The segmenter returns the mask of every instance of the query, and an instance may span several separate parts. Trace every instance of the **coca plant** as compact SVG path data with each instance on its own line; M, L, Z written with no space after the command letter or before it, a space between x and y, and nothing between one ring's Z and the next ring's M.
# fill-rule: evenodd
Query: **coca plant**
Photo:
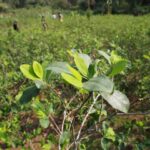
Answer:
M124 113L128 113L130 103L126 95L115 88L113 80L114 76L118 74L123 72L126 67L127 67L128 61L120 56L113 50L109 55L103 51L98 51L97 59L92 59L89 55L85 54L73 50L68 52L73 60L72 65L67 62L54 62L49 65L43 70L42 65L35 61L34 61L32 65L24 64L20 66L21 71L25 77L34 81L35 85L31 87L24 91L21 97L21 102L25 102L30 100L34 97L35 100L32 105L33 108L39 118L41 126L45 128L53 128L57 135L57 142L59 150L64 149L68 149L68 150L72 148L77 149L81 146L81 143L87 133L88 129L87 123L90 121L91 117L89 117L93 112L95 107L100 103L100 112L99 114L101 118L102 113L101 113L103 106L103 100L104 100L115 109L120 111ZM47 80L50 76L49 72L60 74L61 78L67 83L72 85L76 90L79 95L87 95L84 101L79 101L76 107L72 107L77 97L73 95L71 100L66 102L61 100L61 112L58 117L56 116L58 107L54 109L52 104L45 107L41 101L38 96L41 91L47 87L51 88L52 87ZM109 131L115 135L112 128L108 128L107 135L103 135L109 139L115 139L108 135L111 133ZM99 65L104 59L108 70L104 71ZM61 123L58 123L57 118L61 118ZM95 122L102 124L101 120ZM99 133L103 131L98 130ZM80 110L84 109L84 111Z

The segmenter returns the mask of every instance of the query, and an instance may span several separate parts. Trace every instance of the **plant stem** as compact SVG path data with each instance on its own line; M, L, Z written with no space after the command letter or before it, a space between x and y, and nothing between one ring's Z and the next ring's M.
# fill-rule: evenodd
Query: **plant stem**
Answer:
M60 137L61 137L64 131L64 126L67 112L68 111L64 110L63 115L63 119L61 129ZM59 139L59 144L58 149L61 150L60 140Z
M51 115L49 115L49 117L51 121L58 131L60 135L61 133L61 132L58 126L55 121Z
M91 111L93 108L93 107L98 99L100 95L99 93L96 97L95 97L93 92L93 102L90 107L88 111L83 120L79 130L75 141L76 145L76 150L77 150L77 146L78 144L77 143L80 138L81 132L84 126L85 122L86 122L88 117L91 112Z

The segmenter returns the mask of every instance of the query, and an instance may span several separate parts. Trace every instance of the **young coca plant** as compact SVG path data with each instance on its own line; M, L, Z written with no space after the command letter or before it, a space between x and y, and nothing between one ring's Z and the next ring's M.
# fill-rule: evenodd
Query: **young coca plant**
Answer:
M23 104L28 102L34 98L35 98L35 102L32 105L34 111L39 119L40 124L43 128L47 128L49 125L49 114L53 113L52 112L52 107L51 103L48 107L45 107L39 100L39 96L41 99L41 95L40 91L48 85L46 81L46 75L44 75L48 72L44 72L43 68L42 68L41 64L36 61L34 61L32 65L26 64L21 65L20 68L21 71L25 77L33 81L34 81L35 85L32 86L27 88L23 93L20 99L20 102Z
M100 96L106 100L112 107L125 113L128 111L129 107L129 101L127 97L121 92L115 89L114 84L112 78L123 71L127 65L128 61L119 56L113 51L112 50L111 55L109 55L102 51L99 51L99 54L103 56L109 62L107 63L111 66L108 68L110 68L108 76L104 74L100 74L98 66L99 61L101 60L92 60L89 56L85 54L72 51L69 51L69 54L73 57L75 65L73 66L69 64L66 62L57 62L53 63L48 66L47 70L50 70L56 73L60 73L63 79L75 87L82 93L83 91L93 93L93 101L84 117L82 122L80 126L80 128L76 134L76 137L74 142L76 145L76 149L78 144L80 140L81 132L87 120L87 119L93 108Z
M102 51L98 51L99 55L107 60L109 66L109 70L107 75L101 73L99 66L101 59L92 60L92 58L86 54L80 53L76 51L69 51L70 56L74 59L74 64L70 64L66 62L55 62L51 64L47 67L46 71L51 71L60 74L63 79L67 82L73 86L82 94L86 93L90 93L90 98L92 98L92 103L88 107L87 112L82 114L84 116L82 120L78 130L74 131L71 135L71 128L75 129L73 121L75 120L69 121L70 127L66 129L66 124L68 124L68 119L71 113L74 115L73 119L76 117L78 111L84 106L86 101L81 103L80 107L76 109L75 113L72 112L75 110L67 109L70 104L74 102L72 101L69 102L69 104L63 104L62 110L63 112L63 118L61 128L56 124L55 120L51 117L50 118L52 122L56 128L57 132L59 135L59 149L70 149L73 145L77 149L82 138L82 133L83 128L88 120L88 118L92 111L99 98L104 99L114 108L125 113L129 110L129 101L127 97L121 92L115 89L113 81L113 77L118 74L122 72L126 67L128 62L117 54L115 51L112 51L110 55ZM22 65L20 68L23 73L25 77L34 81L37 89L41 88L47 84L43 77L43 72L41 65L34 61L32 66L28 65ZM43 121L47 120L42 127L48 127L49 123L48 120L49 116L45 119L44 117ZM43 116L49 115L46 112ZM37 107L34 105L35 109ZM42 106L41 108L45 109ZM35 96L36 94L31 96Z
M111 52L111 56L106 53L102 51L98 51L100 55L104 57L108 62L109 66L110 65L109 69L109 73L107 76L103 74L99 74L100 70L99 72L98 64L100 61L99 59L93 60L86 54L70 51L69 50L69 54L73 57L75 64L74 68L69 64L66 62L55 62L53 63L48 66L47 70L51 70L56 73L60 73L63 79L81 91L95 92L98 94L96 95L101 95L112 107L126 113L128 111L129 107L129 101L127 97L122 93L114 88L114 84L112 78L116 75L120 73L126 68L128 61L120 56L114 51Z

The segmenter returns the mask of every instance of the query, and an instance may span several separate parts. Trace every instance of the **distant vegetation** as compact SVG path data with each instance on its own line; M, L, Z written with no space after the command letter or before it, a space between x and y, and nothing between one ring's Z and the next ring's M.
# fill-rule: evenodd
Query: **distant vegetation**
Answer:
M114 14L123 13L131 13L135 15L139 15L149 13L150 11L150 1L148 0L1 0L2 3L6 3L10 6L14 8L15 7L19 8L26 7L41 5L42 6L48 5L53 8L71 9L84 10L90 9L95 13L103 13L101 14L110 13L116 13Z

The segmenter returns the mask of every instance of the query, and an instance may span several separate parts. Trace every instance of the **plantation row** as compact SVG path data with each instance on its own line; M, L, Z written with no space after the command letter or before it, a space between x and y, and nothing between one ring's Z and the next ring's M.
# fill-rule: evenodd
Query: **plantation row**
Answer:
M111 105L116 109L126 112L129 108L129 112L149 112L149 102L150 80L148 71L150 70L150 32L149 23L150 25L149 14L141 17L125 16L93 16L89 19L76 13L69 13L64 15L64 23L57 20L52 20L49 11L46 7L45 9L17 10L12 13L3 15L0 19L0 65L0 147L20 147L31 148L32 143L38 149L49 149L50 144L54 150L59 145L64 149L71 144L73 135L70 124L72 116L68 114L69 111L73 113L74 119L73 126L77 135L74 146L83 149L93 149L95 144L99 148L115 149L117 147L121 149L122 146L127 147L127 146L147 148L149 147L148 139L150 138L146 131L148 131L149 117L142 118L136 117L127 122L118 117L105 122L101 121L106 118L115 111L109 106ZM98 101L94 107L90 110L86 127L79 126L83 121L87 111L92 104L92 99L90 92L93 92L96 100L99 98L96 95L98 90L91 89L91 83L87 82L91 79L93 84L92 77L95 77L96 72L91 75L95 67L99 68L98 74L104 74L114 78L115 87L109 79L103 78L104 81L109 83L110 87L97 87L101 90L110 94L116 89L125 93L130 101L130 110L128 104L123 108L118 108L110 103ZM33 81L27 80L23 75L28 78L33 80L32 75L37 78L43 79L43 71L37 72L32 68L35 72L29 76L24 73L24 69L28 70L27 68L34 63L37 68L47 68L49 65L49 70L56 71L48 64L52 64L57 61L62 62L67 62L71 65L69 74L67 75L62 71L60 76L50 71L46 78L47 86L39 93L38 88L33 87ZM85 73L89 68L83 68L76 63L74 54L70 54L73 58L68 54L70 50L74 52L85 53L87 57L92 59L90 75ZM48 28L46 31L42 31L41 16L45 15ZM12 29L12 22L17 19L21 32L17 32ZM79 107L86 98L89 99L75 115L72 111ZM80 136L88 136L91 134L90 129L95 131L93 135L78 143ZM53 127L49 126L50 122L56 128L54 121L62 131L59 134L59 129L53 132ZM108 57L111 56L111 63L115 65L110 70ZM113 62L112 57L124 63L116 65L119 62ZM43 87L41 82L35 82L38 87ZM30 64L22 69L19 68L24 64ZM37 93L38 97L33 96L33 92ZM102 78L95 81L101 83ZM93 143L89 144L87 143L93 139ZM95 129L94 122L99 129ZM76 78L70 78L70 74ZM76 98L72 103L69 101ZM114 124L117 119L118 125ZM73 83L74 79L78 79L77 81ZM83 86L83 90L78 90ZM100 141L102 145L97 145ZM30 90L31 86L34 92ZM29 90L25 91L28 86ZM66 112L67 118L64 117ZM94 66L98 62L98 66ZM85 90L90 91L89 94ZM26 97L22 97L25 93ZM135 139L139 139L137 143ZM125 123L124 127L121 126ZM138 136L140 132L141 136Z

